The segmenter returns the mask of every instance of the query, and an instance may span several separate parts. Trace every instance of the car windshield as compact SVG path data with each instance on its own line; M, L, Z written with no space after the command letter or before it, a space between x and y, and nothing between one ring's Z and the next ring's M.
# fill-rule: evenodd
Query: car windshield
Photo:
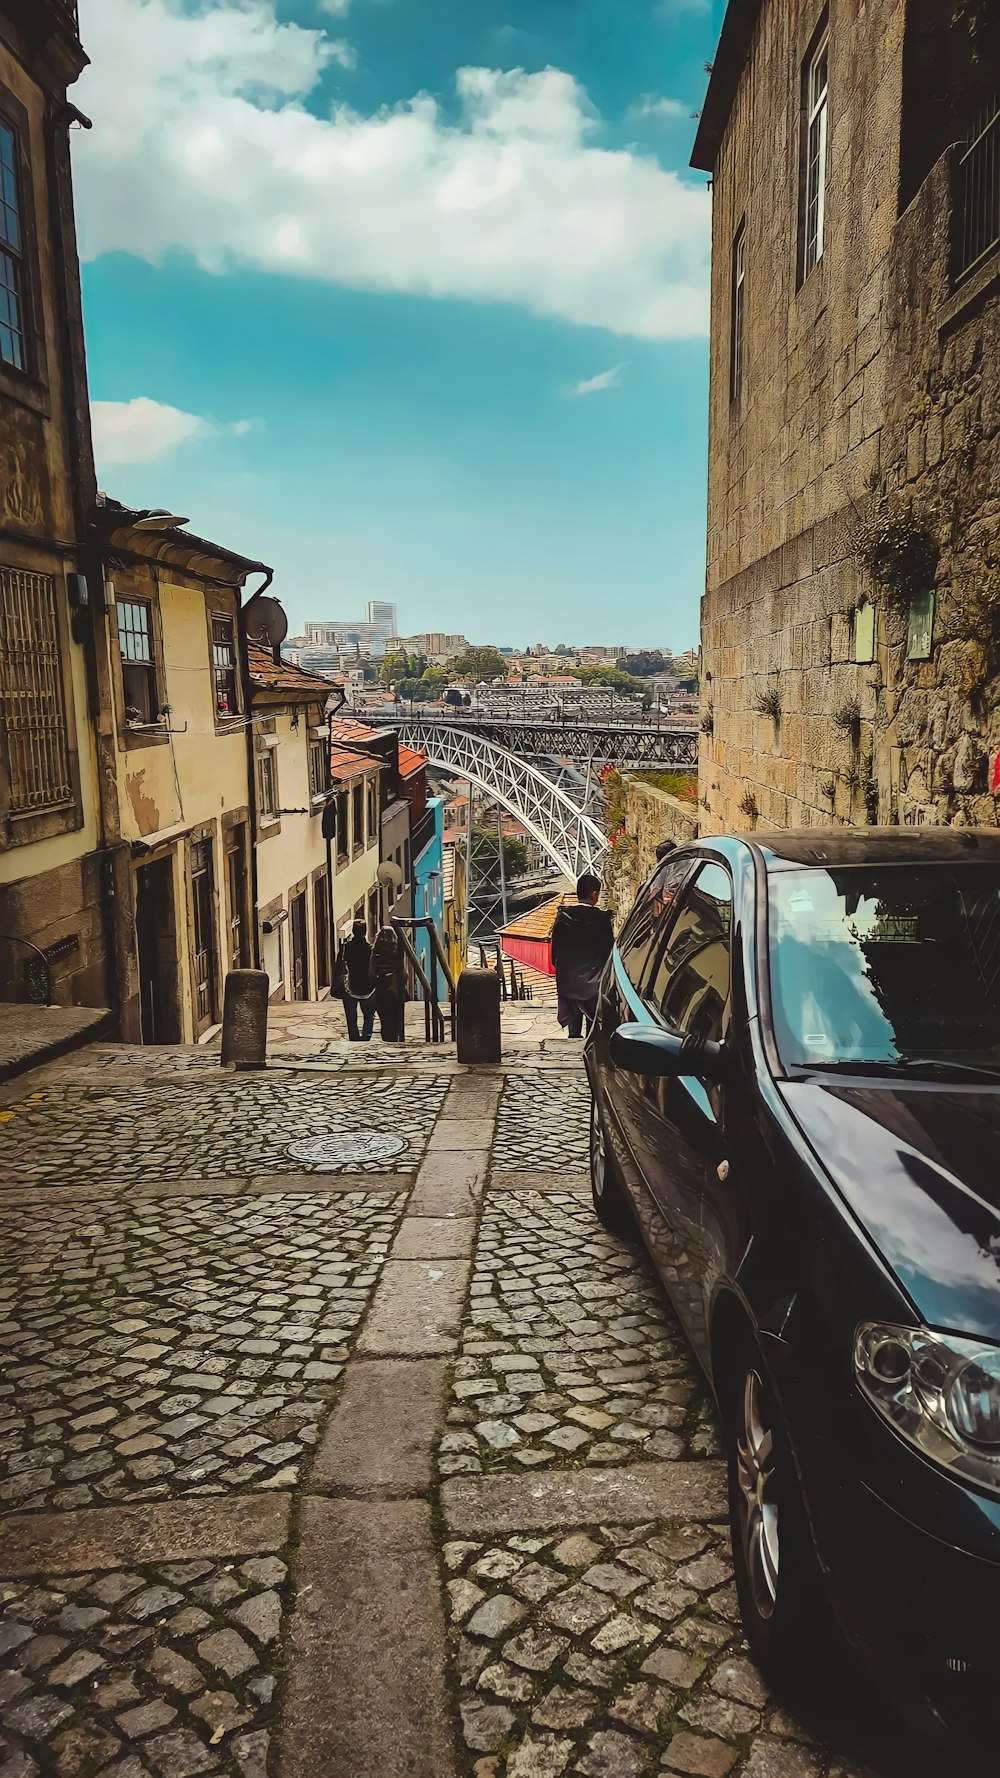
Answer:
M797 869L769 875L769 952L773 1027L784 1065L855 1069L862 1065L932 1077L986 1074L1000 1080L1000 868L984 865L909 865L884 868Z

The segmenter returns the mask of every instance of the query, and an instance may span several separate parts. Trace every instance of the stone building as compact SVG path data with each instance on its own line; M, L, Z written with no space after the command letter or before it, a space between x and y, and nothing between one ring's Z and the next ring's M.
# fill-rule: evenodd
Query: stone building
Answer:
M93 564L87 531L95 495L69 154L69 126L83 120L66 98L87 60L79 40L75 0L8 0L0 9L0 935L0 999L44 998L49 971L55 998L69 1004L112 1005L110 913L90 712L96 694L94 636L86 576Z
M996 823L1000 585L1000 33L994 0L729 0L692 163L712 175L714 189L708 563L702 618L702 739L699 778L702 830L842 821Z

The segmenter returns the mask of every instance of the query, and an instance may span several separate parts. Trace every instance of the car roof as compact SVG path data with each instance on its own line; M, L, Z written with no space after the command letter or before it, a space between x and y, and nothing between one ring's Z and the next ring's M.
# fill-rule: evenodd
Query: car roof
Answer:
M894 864L1000 863L1000 830L988 828L877 827L873 828L830 827L755 833L747 840L759 854L769 872L795 866L829 867Z

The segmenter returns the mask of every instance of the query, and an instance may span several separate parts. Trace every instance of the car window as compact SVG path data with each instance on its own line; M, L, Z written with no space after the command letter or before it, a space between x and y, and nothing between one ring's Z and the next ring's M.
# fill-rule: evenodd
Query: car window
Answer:
M672 910L676 896L691 867L691 857L664 860L629 917L619 942L619 955L629 979L639 991L658 934L662 929L664 919Z
M645 998L660 1012L669 1027L680 1035L693 1034L703 1039L723 1040L731 979L730 944L732 889L728 873L717 864L705 865L688 887L654 965Z

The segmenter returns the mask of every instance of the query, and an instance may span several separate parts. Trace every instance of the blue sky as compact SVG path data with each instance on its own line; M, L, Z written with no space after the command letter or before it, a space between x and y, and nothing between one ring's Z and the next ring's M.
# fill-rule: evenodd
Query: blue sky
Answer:
M181 512L196 530L271 564L294 632L305 617L355 617L369 598L395 598L404 630L464 630L473 640L693 644L703 572L706 435L708 194L686 164L724 5L716 0L143 0L81 0L83 36L94 61L76 95L96 127L74 137L89 359L101 485L121 499Z

